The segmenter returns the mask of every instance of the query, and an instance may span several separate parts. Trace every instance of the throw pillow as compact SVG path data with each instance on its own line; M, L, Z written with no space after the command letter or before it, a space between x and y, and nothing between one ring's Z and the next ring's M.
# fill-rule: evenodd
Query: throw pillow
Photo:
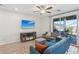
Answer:
M36 44L36 50L40 52L42 55L43 53L48 46L40 43L36 43L35 46Z

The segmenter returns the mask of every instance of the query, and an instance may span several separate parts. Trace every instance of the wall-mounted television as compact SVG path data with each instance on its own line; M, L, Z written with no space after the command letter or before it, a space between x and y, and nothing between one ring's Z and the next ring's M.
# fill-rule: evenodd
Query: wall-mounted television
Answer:
M33 20L22 20L21 23L21 27L24 29L34 29L35 27L35 21Z

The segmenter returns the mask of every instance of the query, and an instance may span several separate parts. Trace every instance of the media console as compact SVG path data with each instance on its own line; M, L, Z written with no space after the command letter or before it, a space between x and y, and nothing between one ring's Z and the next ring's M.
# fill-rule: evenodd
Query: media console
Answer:
M23 32L25 33L20 33L20 38L21 42L24 42L36 39L36 32Z

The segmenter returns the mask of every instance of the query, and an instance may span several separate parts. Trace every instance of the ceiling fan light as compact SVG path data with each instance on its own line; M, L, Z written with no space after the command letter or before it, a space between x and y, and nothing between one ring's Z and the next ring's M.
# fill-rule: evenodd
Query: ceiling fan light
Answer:
M45 10L41 10L40 14L41 12L42 14L47 12Z

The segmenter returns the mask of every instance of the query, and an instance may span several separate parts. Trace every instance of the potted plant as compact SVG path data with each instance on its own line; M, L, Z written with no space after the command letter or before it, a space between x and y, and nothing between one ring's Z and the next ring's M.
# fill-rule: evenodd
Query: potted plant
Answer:
M73 27L72 26L68 26L70 27L67 27L66 32L70 35L72 35L73 31Z

